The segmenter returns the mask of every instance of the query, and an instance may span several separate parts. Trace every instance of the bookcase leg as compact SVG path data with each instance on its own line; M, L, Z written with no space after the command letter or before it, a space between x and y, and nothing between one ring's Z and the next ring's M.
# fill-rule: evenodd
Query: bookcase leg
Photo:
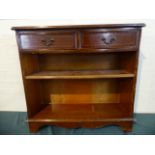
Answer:
M29 129L31 133L35 133L36 132L41 128L42 124L36 123L29 123Z
M123 131L126 132L131 132L132 130L133 122L122 122L120 125Z

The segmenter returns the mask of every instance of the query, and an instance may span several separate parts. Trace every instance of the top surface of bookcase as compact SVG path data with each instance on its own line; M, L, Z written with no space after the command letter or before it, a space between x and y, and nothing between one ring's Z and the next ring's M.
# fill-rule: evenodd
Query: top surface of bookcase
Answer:
M105 24L89 25L64 25L58 26L60 25L50 26L18 26L12 27L12 30L28 30L43 29L62 29L60 28L64 29L77 28L81 28L79 29L84 28L115 28L130 27L143 27L146 25L143 23L130 23L126 24Z

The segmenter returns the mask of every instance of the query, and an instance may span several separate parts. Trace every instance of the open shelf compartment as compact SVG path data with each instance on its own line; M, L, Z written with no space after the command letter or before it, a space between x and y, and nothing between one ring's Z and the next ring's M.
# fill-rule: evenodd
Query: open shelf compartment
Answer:
M66 54L42 54L44 55L36 54L22 54L23 59L28 62L31 68L29 71L25 71L25 79L79 79L85 79L106 78L130 78L135 77L135 71L134 73L135 65L136 65L134 61L135 57L135 53L133 52L126 52L122 54L122 52L118 53L102 53L94 54L90 53L86 54L82 53L82 54L78 53Z
M128 110L121 107L118 103L114 103L109 105L107 104L84 104L81 106L78 105L80 104L68 105L57 105L57 107L60 106L61 106L61 110L56 110L56 106L54 111L53 108L51 104L48 105L35 115L31 118L28 119L29 122L71 122L88 122L99 121L97 122L104 121L110 121L118 119L129 119L130 114L131 115ZM109 109L112 112L110 113L109 114ZM75 110L76 108L76 112Z
M27 97L27 103L30 108L28 118L30 122L47 122L45 121L54 122L69 122L73 121L78 122L86 120L87 122L96 120L100 121L117 118L127 118L132 117L133 105L133 100L134 96L133 92L135 79L136 75L135 71L136 63L136 53L132 52L119 53L119 52L109 53L102 53L94 54L90 53L86 54L81 53L63 54L42 54L44 55L39 54L21 53L22 63L26 64L28 69L22 69L24 70L23 74Z
M36 91L41 100L42 98L42 103L37 103L45 106L36 112L29 118L29 122L59 122L63 121L67 122L94 121L92 120L105 121L110 119L123 118L129 118L132 114L131 107L133 100L132 87L134 80L131 78L118 79L93 79L89 81L85 79L81 80L72 80L74 79L68 80L38 80L34 81L29 79L28 82L32 82L37 84Z

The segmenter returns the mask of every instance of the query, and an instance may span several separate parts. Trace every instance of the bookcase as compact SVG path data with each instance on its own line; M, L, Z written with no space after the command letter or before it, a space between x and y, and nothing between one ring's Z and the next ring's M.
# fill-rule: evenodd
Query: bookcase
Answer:
M29 126L31 132L35 132L45 125L53 125L70 128L84 127L89 128L93 128L102 127L106 125L116 125L121 126L124 131L130 131L134 120L133 117L133 112L135 91L137 72L141 29L146 25L141 23L136 24L117 24L95 25L73 25L40 27L34 26L12 27L12 29L16 31L16 37L18 46L24 87L27 107L28 119L27 119Z

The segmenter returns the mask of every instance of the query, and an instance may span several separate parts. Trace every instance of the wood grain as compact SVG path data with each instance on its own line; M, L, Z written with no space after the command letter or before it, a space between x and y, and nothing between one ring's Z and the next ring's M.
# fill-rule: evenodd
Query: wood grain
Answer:
M36 132L41 127L45 125L56 125L69 128L78 127L87 127L92 128L101 127L107 125L119 125L126 131L132 130L134 99L137 74L139 50L141 33L141 29L146 24L136 23L134 24L123 24L91 25L69 25L63 26L31 27L13 27L12 29L16 31L17 40L23 80L27 106L29 127L31 132Z
M131 48L136 49L138 44L137 39L138 31L133 30L127 31L129 30L124 31L120 30L120 31L116 29L117 30L110 31L112 30L106 31L101 29L99 32L99 30L95 31L88 30L82 31L81 36L81 48L92 48L101 49L109 49L126 48Z
M35 49L49 50L62 49L72 49L76 48L77 44L76 37L76 32L74 31L42 31L36 32L32 31L28 31L28 32L19 33L19 37L20 43L21 41L20 48L23 50L28 49L33 51Z
M143 23L130 23L125 24L100 24L94 25L96 24L92 25L63 25L59 26L61 25L57 26L59 25L53 26L18 26L12 27L12 30L39 30L46 29L44 30L49 29L68 29L77 28L79 29L84 28L88 29L89 28L125 28L129 27L133 28L140 27L140 28L145 26L145 24Z
M105 78L127 78L134 77L134 74L130 73L126 71L120 70L100 70L96 71L98 70L92 71L93 70L89 71L87 70L85 71L44 71L36 73L26 76L26 79L88 79Z

